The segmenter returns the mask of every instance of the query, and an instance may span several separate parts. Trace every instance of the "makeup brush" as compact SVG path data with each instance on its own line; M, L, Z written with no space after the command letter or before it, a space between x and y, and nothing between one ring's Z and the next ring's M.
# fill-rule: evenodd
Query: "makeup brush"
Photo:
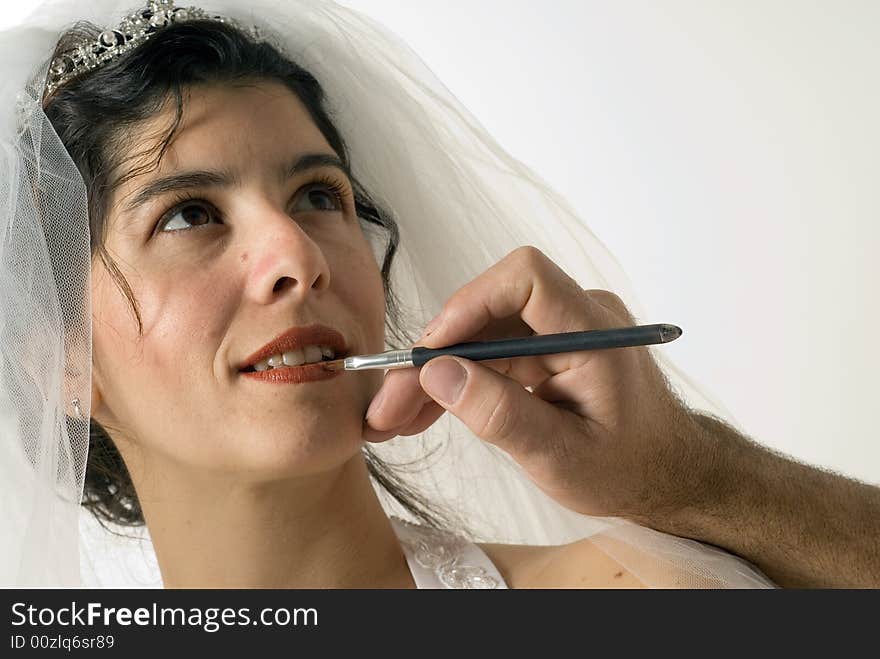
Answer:
M375 354L353 356L321 363L324 368L331 371L352 371L372 369L393 369L419 367L431 359L444 355L457 356L477 361L548 354L651 345L671 342L682 335L681 327L669 324L654 324L641 326L563 333L479 342L464 342L441 348L414 347L409 349L393 350Z

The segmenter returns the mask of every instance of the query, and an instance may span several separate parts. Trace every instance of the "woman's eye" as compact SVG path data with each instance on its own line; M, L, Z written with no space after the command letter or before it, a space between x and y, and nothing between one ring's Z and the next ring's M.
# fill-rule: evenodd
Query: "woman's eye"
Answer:
M206 224L213 218L213 213L208 207L200 203L187 203L170 212L162 222L162 226L161 230L171 232L185 229L195 226Z
M180 204L167 213L159 223L159 231L170 233L208 224L218 219L218 214L211 205L198 200L185 202ZM293 208L294 212L320 211L327 212L343 211L344 206L342 192L333 186L321 185L314 185L308 187L298 195Z
M295 203L293 210L299 212L314 210L323 211L337 211L342 210L343 206L341 198L339 193L323 186L307 188L299 197Z

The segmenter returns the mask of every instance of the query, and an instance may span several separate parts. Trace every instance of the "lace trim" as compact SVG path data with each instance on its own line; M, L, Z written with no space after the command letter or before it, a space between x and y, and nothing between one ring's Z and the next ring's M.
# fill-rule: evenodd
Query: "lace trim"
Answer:
M421 525L393 516L396 521L404 526L406 533L399 539L409 549L417 563L424 568L432 570L442 584L451 589L493 589L498 587L498 580L487 572L484 567L462 564L462 553L469 543L463 539L448 532Z

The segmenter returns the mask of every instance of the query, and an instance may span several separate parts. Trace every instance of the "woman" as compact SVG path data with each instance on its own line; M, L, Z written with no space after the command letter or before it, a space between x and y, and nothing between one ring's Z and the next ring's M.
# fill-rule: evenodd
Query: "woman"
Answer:
M482 366L441 359L420 370L388 374L392 393L380 401L381 375L374 371L319 377L301 362L412 345L423 312L445 311L418 341L431 347L465 340L636 324L606 263L592 265L606 254L556 197L488 139L408 52L370 23L330 3L249 4L246 21L233 6L215 7L238 22L157 1L121 23L109 3L96 3L85 16L63 3L47 7L37 19L51 29L82 17L102 26L65 32L22 102L9 157L8 227L17 251L6 248L8 300L4 405L21 444L10 447L9 471L24 483L23 507L6 515L22 529L4 549L17 567L4 583L76 583L79 569L64 558L76 534L70 507L40 487L40 477L73 502L85 478L83 503L105 525L147 525L165 587L516 587L767 586L769 582L745 563L708 548L620 521L587 517L623 510L645 492L615 492L615 483L583 483L578 466L590 458L584 439L599 441L656 432L657 423L699 433L647 350L498 362ZM457 362L468 370L468 382L452 387L472 409L458 414L485 443L449 425L449 381L432 377ZM516 415L534 422L533 432L506 432ZM110 562L96 562L87 577L100 582ZM670 489L688 469L668 467ZM24 280L43 282L39 292L18 286ZM63 406L63 428L47 413ZM450 274L465 285L451 297ZM422 524L388 517L390 511Z

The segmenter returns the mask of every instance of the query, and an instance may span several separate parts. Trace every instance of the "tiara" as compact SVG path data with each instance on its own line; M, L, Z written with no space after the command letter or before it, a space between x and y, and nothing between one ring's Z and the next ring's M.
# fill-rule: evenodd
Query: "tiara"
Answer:
M118 56L135 48L147 40L157 32L172 24L195 20L209 20L229 24L241 28L237 22L227 17L211 14L197 7L175 7L173 0L150 0L145 8L136 11L127 16L115 27L109 28L102 32L96 41L87 40L60 54L50 63L48 72L44 98L48 96L61 86L75 78L102 65ZM259 37L257 27L253 27L248 30L254 37Z

